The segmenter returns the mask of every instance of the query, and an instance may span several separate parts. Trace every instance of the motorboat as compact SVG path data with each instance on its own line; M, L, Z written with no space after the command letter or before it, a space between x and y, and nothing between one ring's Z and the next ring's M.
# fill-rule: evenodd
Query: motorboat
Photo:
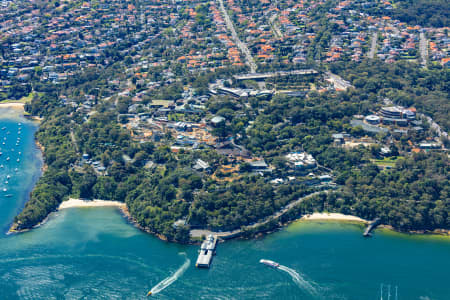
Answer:
M269 260L263 259L261 259L260 262L261 263L274 268L278 268L279 267L279 263Z

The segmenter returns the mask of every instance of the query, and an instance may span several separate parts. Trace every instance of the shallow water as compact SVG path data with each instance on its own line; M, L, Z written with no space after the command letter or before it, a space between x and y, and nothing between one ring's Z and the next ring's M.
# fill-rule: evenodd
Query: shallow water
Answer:
M52 214L47 223L35 230L21 234L8 236L0 234L0 299L144 299L149 290L159 291L151 298L162 299L380 299L380 285L383 284L383 299L387 299L388 285L391 285L391 299L395 300L395 286L398 286L398 299L449 299L448 273L450 269L450 238L424 236L416 237L378 230L372 238L366 239L362 237L363 226L343 223L313 221L294 223L285 229L260 239L248 241L236 240L219 245L210 270L199 270L194 267L198 246L185 246L163 242L152 236L142 232L127 223L115 207L99 208L71 208ZM15 194L9 198L0 198L0 223L4 232L14 216L22 206L41 166L38 153L33 144L34 125L30 122L22 128L23 155L28 158L20 162L20 177L11 192ZM262 258L276 261L285 267L281 270L270 268L258 262ZM0 120L0 128L10 126L11 133L16 130L17 121ZM0 179L7 175L0 169Z

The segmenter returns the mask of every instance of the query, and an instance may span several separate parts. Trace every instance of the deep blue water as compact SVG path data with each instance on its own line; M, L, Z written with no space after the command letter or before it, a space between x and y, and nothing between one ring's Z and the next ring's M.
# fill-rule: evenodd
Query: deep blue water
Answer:
M198 246L186 246L163 242L152 236L142 232L127 223L115 208L74 208L60 211L51 215L48 222L39 228L22 234L8 236L0 234L0 299L144 299L148 291L152 289L157 293L151 298L160 299L380 299L380 290L383 283L383 299L388 299L388 285L392 286L390 299L395 300L395 286L398 292L398 299L450 299L450 286L448 282L450 266L450 239L442 237L412 236L378 230L372 239L362 238L363 226L333 222L297 222L280 231L257 240L233 240L220 245L210 270L199 270L194 267ZM21 121L22 125L20 146L23 158L0 170L1 181L18 165L20 172L9 180L8 190L13 196L0 198L0 225L4 233L13 217L22 207L41 167L39 153L33 144L33 134L37 128L34 124ZM0 135L9 131L8 142L17 141L18 120L0 120L0 128L7 127ZM258 263L261 258L270 259L280 263L284 270L273 269ZM2 147L1 164L7 151L11 161L17 150L9 153L11 146Z

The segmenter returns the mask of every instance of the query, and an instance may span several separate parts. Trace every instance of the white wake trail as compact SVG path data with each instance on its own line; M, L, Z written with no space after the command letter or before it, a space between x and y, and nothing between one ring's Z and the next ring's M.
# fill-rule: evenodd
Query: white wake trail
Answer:
M299 274L294 270L288 267L281 265L277 268L289 274L294 282L301 288L305 290L314 296L314 295L318 296L318 292L316 288Z
M186 257L186 259L182 266L172 275L166 278L160 282L155 286L150 291L152 295L156 294L160 292L169 286L182 276L185 271L186 271L190 264L190 259Z

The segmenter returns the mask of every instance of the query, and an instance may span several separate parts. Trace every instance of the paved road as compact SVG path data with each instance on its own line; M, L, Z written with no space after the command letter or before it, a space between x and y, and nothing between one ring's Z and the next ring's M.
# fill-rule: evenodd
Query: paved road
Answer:
M371 43L371 47L368 56L369 58L373 59L375 56L377 48L377 43L378 35L375 31L375 33L373 33Z
M269 23L275 36L279 38L283 38L283 35L276 22L274 21L277 19L278 15L276 13L269 18Z
M345 90L349 88L353 87L350 83L346 81L339 76L330 72L326 72L326 76L327 75L329 80L334 84L335 89Z
M319 72L313 69L302 69L304 70L283 71L268 72L262 73L254 73L238 75L234 75L233 77L238 80L245 80L249 79L251 80L264 79L268 78L285 76L296 75L301 75L318 74Z
M310 198L321 193L328 193L328 189L324 191L318 191L300 198L290 203L280 210L271 216L270 216L259 222L249 226L247 226L247 229L255 228L268 223L274 219L276 219L283 215L291 209L305 200Z
M449 136L449 135L446 131L441 128L439 124L438 124L430 117L420 113L417 115L421 118L425 118L430 125L431 128L436 132L439 137L443 137L448 138Z
M291 209L303 201L321 193L328 193L328 189L323 191L318 191L300 198L290 203L283 208L272 215L267 217L260 221L251 225L247 226L246 225L246 229L250 229L255 228L268 223L271 221L280 217L286 213ZM238 235L243 231L241 229L237 229L233 231L221 232L213 232L208 230L200 229L194 229L190 231L190 236L194 238L197 237L206 236L210 234L215 235L219 237L226 237Z
M426 66L427 61L428 57L428 42L423 32L420 33L419 51L420 49L421 62L423 66Z
M72 143L74 146L77 153L80 153L77 141L76 142L76 138L72 128L70 130L70 135Z
M238 36L236 32L233 24L224 6L223 1L224 0L218 0L220 5L220 9L223 15L228 29L231 33L233 38L234 39L236 44L240 50L244 55L252 73L256 73L257 66L246 44L241 41Z

